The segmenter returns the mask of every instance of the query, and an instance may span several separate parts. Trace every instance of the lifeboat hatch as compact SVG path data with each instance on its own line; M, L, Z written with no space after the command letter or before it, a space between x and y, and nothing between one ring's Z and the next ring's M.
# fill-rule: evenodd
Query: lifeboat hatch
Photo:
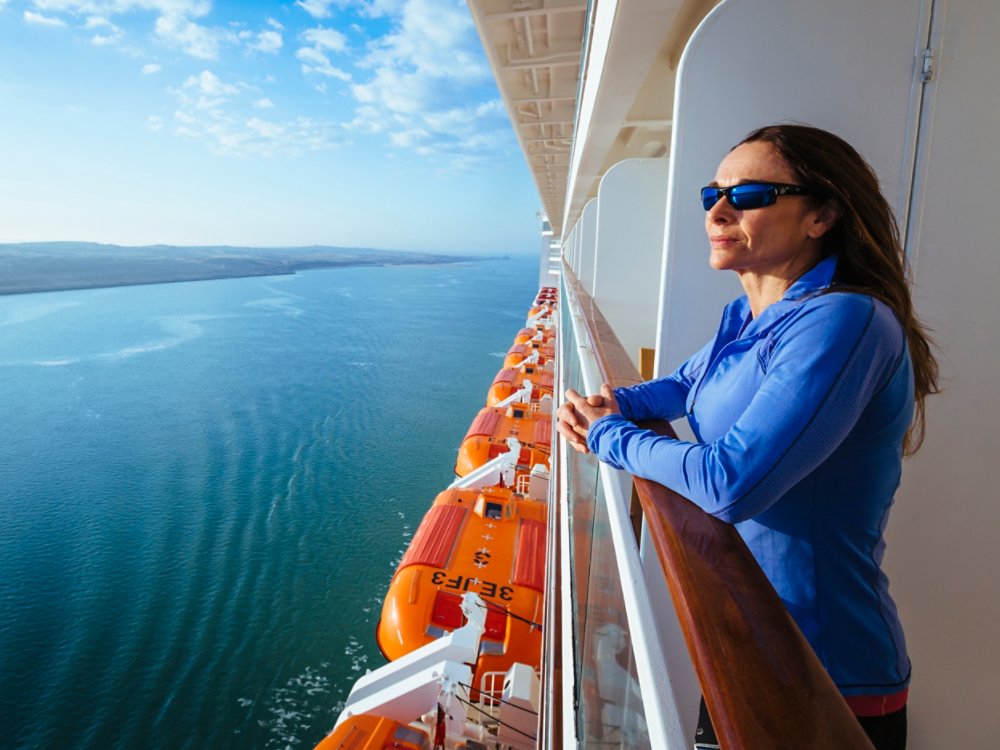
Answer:
M401 750L405 750L412 747L415 750L419 750L428 746L428 738L427 734L409 726L399 726L393 735L392 742L385 745L386 750L399 748Z
M500 502L494 499L490 499L484 496L480 496L476 504L474 512L479 516L485 519L494 520L502 520L510 516L510 510L505 502Z

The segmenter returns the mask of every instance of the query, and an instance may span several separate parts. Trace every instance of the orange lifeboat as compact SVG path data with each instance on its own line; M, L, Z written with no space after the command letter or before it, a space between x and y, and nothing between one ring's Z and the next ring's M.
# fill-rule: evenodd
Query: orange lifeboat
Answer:
M496 376L487 395L486 405L492 407L506 400L523 387L526 380L532 383L531 402L538 402L544 395L553 396L554 378L552 372L537 372L535 368L529 365L523 368L503 368Z
M529 322L526 326L519 330L514 339L514 344L526 343L530 340L537 337L549 341L555 338L555 329L549 320L542 320L534 323Z
M334 731L316 746L315 750L424 750L429 747L432 739L427 733L388 718L365 714L352 717L338 724Z
M538 329L531 327L524 327L516 335L514 341L515 344L525 344L537 335Z
M546 302L542 302L532 306L529 310L528 318L529 322L537 322L543 320L547 320L553 318L554 308L554 303Z
M476 680L487 672L505 672L515 661L538 668L540 656L546 537L547 503L514 492L509 488L494 486L481 489L450 488L439 494L418 528L389 586L376 634L379 647L388 660L396 660L465 623L461 608L462 595L468 591L478 594L486 606L485 629L475 670Z
M529 405L517 403L504 408L488 407L481 410L474 420L460 446L455 468L455 475L463 477L508 450L507 440L514 437L520 443L522 453L528 452L527 460L518 462L530 466L542 464L548 467L552 435L552 415L541 411L532 411Z
M526 363L544 366L554 358L554 344L547 342L532 342L523 344L516 344L509 349L503 363L504 368L518 367Z

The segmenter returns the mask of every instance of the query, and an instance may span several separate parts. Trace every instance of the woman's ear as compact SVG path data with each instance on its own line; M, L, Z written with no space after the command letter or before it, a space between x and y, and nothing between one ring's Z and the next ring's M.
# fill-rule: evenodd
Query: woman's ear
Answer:
M815 217L812 224L807 231L807 235L813 239L818 239L828 232L837 222L840 218L843 212L839 202L833 199L828 199L816 210Z

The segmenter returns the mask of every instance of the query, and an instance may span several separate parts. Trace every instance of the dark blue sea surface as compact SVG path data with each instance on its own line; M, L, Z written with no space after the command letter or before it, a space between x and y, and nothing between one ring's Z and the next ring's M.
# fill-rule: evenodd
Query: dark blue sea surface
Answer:
M0 297L0 747L23 749L310 748L329 731L355 678L383 662L373 641L382 598L397 562L427 507L452 478L456 449L524 319L537 287L537 259L516 258L465 264L319 270L295 275Z

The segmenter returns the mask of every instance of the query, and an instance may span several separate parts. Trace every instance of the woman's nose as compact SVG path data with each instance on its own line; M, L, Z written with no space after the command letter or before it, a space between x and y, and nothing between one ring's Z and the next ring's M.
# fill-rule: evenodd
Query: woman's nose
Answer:
M720 196L718 201L706 212L706 222L714 224L726 223L732 221L734 210L725 196Z

